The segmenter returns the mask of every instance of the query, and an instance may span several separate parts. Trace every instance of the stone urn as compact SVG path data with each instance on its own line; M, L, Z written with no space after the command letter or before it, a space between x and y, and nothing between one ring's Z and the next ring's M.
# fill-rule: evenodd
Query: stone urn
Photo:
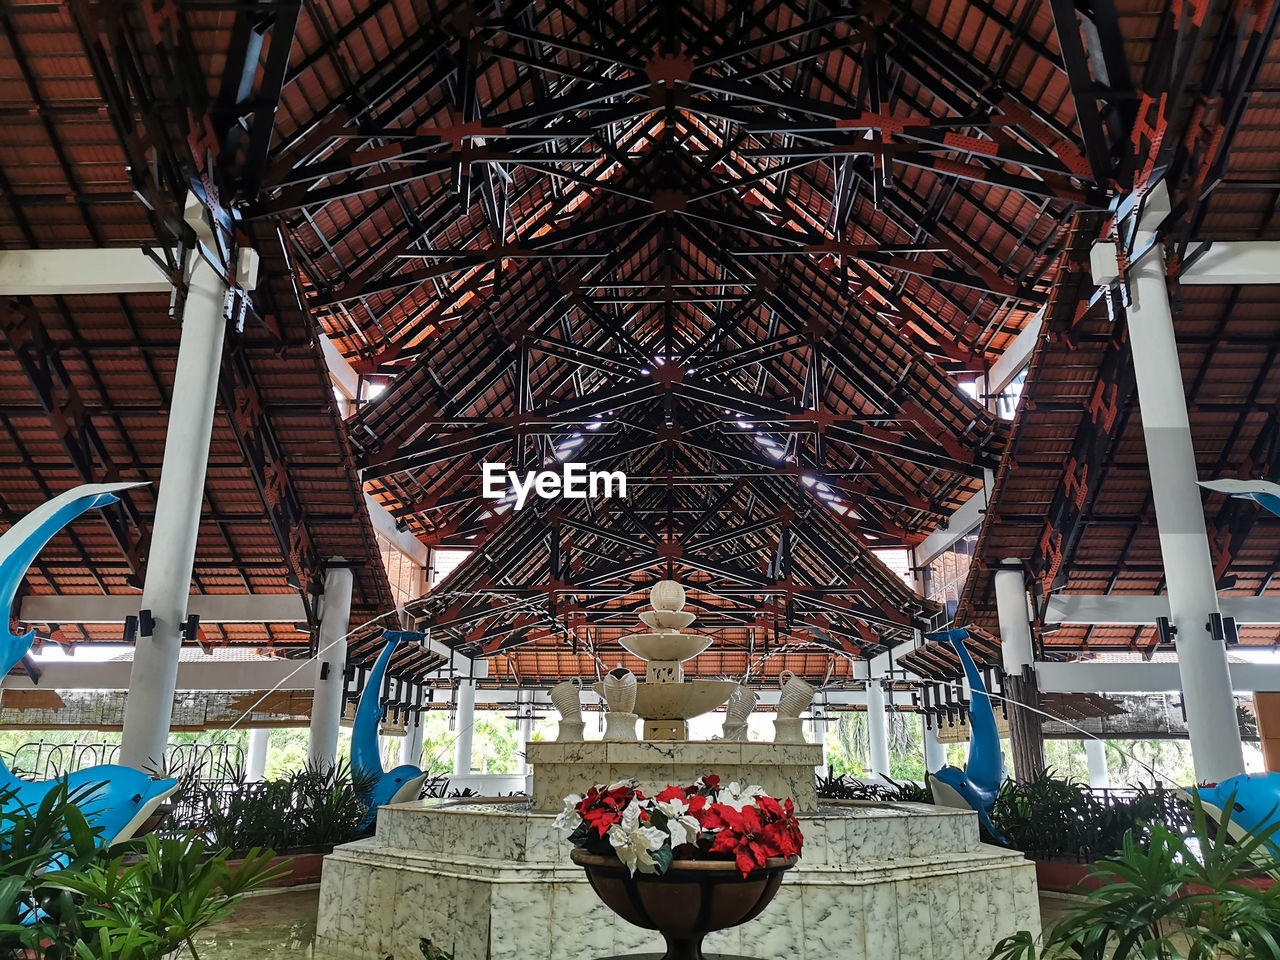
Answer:
M726 716L722 736L725 741L735 742L745 742L748 738L748 718L758 702L758 696L756 692L740 684L729 698L726 708Z
M605 701L609 711L605 714L606 728L604 735L604 740L636 741L636 725L638 717L634 710L637 693L637 678L628 670L619 666L607 674L602 681L595 684L593 688Z
M818 690L788 670L779 675L780 695L775 717L775 743L784 744L790 743L801 744L807 742L803 730L803 722L800 716L810 705Z
M769 905L780 887L785 872L797 863L798 857L767 859L765 866L743 877L733 861L707 860L675 860L663 875L638 873L634 875L614 856L593 854L580 848L571 851L571 859L583 868L592 887L601 900L627 922L646 929L657 930L666 941L667 951L659 960L706 960L700 945L707 934L751 921Z
M583 741L584 725L580 701L581 679L575 678L557 684L549 689L549 695L555 708L560 715L557 742L574 741Z

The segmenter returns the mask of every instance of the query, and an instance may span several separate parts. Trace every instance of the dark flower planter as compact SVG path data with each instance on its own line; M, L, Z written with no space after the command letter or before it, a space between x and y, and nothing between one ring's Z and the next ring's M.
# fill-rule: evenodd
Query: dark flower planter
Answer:
M1107 884L1107 877L1093 874L1095 864L1070 861L1041 861L1034 861L1039 889L1053 892L1068 893L1079 893L1098 890ZM1266 890L1274 886L1274 881L1267 877L1243 877L1235 883L1238 887ZM1211 892L1209 888L1193 885L1182 888L1183 895L1203 895Z
M1068 861L1036 860L1035 864L1037 884L1040 890L1064 893L1072 893L1098 889L1104 884L1101 880L1092 876L1093 864Z
M289 872L266 886L273 888L286 888L320 883L323 860L329 851L309 851L293 854L284 853L273 857L269 864L270 868L286 867ZM227 862L229 868L234 871L244 862L239 859L232 859Z
M708 933L742 924L758 916L775 897L786 872L799 858L769 858L764 866L744 878L733 861L675 860L665 875L632 874L616 857L596 855L579 848L570 852L573 861L583 867L595 892L605 904L630 924L657 931L666 939L667 951L661 960L705 960L700 945Z

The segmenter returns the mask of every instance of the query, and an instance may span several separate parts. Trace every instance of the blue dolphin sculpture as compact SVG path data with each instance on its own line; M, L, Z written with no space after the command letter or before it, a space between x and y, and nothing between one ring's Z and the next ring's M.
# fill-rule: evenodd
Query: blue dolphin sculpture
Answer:
M28 652L35 634L33 630L19 636L11 635L8 628L14 600L28 569L40 551L65 526L88 510L118 502L117 492L144 484L136 483L84 484L61 494L26 515L0 537L0 605L4 626L0 633L0 677L9 672ZM176 779L155 780L140 771L117 765L103 765L71 773L65 780L88 822L98 833L99 842L106 846L131 838L161 803L177 790ZM6 803L14 808L35 809L59 781L32 782L17 777L0 760L0 790L7 798Z
M413 765L400 765L388 772L384 771L379 746L379 725L382 717L381 688L388 665L395 648L403 641L421 642L426 634L410 631L384 631L383 636L387 643L366 678L357 708L352 730L351 767L358 781L373 781L363 798L370 808L360 826L365 828L373 821L380 806L416 799L426 776L422 769Z
M1260 479L1251 479L1247 480L1228 478L1223 478L1218 480L1198 482L1200 486L1213 491L1227 494L1233 498L1253 500L1273 514L1280 516L1280 484Z
M993 707L983 679L964 644L968 634L964 628L924 635L927 640L949 643L955 650L962 664L973 694L968 717L971 734L968 762L963 770L949 765L928 774L935 801L944 806L975 810L981 823L993 837L1003 844L1007 842L990 820L990 814L1004 776L1000 740Z
M1280 854L1280 834L1275 830L1280 821L1280 773L1271 772L1258 774L1241 774L1211 786L1192 787L1188 792L1199 797L1209 817L1221 824L1229 807L1230 819L1229 832L1239 841L1245 834L1262 836L1271 831L1265 842L1273 852Z

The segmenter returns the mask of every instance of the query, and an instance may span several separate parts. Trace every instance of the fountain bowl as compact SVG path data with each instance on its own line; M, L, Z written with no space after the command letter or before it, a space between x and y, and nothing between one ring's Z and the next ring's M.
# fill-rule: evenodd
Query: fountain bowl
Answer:
M696 619L696 615L689 611L667 611L654 610L641 612L640 618L646 625L655 630L679 631L690 625Z
M693 634L671 633L629 634L620 638L620 642L624 649L645 661L682 662L692 658L703 652L712 642L711 638Z
M733 681L687 680L680 682L642 682L637 685L634 712L646 720L687 720L709 712L724 704L738 685Z

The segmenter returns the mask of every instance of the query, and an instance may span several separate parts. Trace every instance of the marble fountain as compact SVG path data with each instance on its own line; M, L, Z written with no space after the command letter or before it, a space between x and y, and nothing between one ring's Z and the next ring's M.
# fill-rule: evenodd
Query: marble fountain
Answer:
M460 960L585 960L662 949L659 935L624 923L596 897L553 824L566 795L628 776L655 790L709 773L761 785L773 796L794 798L805 836L804 852L771 905L757 920L707 937L710 950L782 960L984 960L997 940L1020 929L1040 930L1034 866L1018 853L980 843L976 813L925 804L818 803L812 778L822 747L803 742L799 715L808 705L813 689L795 679L781 698L775 743L745 742L745 718L755 698L731 681L685 681L681 664L709 646L708 638L681 632L692 623L680 585L664 580L652 591L653 609L640 615L652 632L630 635L622 645L647 663L643 683L623 670L611 671L598 686L609 707L605 741L583 741L575 687L552 692L562 718L559 740L527 744L533 775L533 797L484 800L423 800L381 808L375 836L339 847L324 861L316 950L340 960L419 960L421 937ZM685 721L727 703L726 740L685 740ZM643 719L645 739L636 739L636 725Z

